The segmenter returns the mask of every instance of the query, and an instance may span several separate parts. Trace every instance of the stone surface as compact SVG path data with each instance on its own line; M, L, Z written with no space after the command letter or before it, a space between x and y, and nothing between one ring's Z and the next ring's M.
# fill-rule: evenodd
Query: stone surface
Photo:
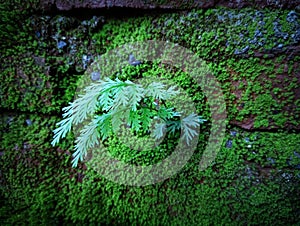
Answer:
M170 1L162 1L148 0L144 1L134 0L75 0L41 0L39 7L45 11L55 9L62 10L81 9L79 8L94 9L106 8L119 7L136 8L143 9L153 9L157 8L168 9L182 9L203 8L207 8L217 6L223 6L233 8L240 8L249 6L254 7L261 8L268 7L275 8L279 8L298 9L300 6L300 0L256 0L252 1L244 0L212 0L188 1L178 1L174 0Z
M228 105L238 106L235 113L241 117L230 117L230 123L248 130L261 129L274 129L278 128L277 120L288 118L287 122L278 125L287 129L300 129L298 121L299 117L300 83L299 59L300 51L300 17L296 9L289 10L283 15L275 13L271 23L267 18L272 18L266 11L254 9L232 10L225 9L213 9L210 17L206 21L206 26L200 26L203 22L198 13L192 12L178 12L178 17L168 17L158 23L157 19L153 20L153 24L148 25L157 28L161 37L174 42L191 43L191 39L194 43L207 42L226 47L234 48L233 57L246 59L259 58L261 62L259 67L255 68L251 74L265 66L262 61L268 60L267 68L273 65L274 76L268 78L268 73L263 70L255 80L258 87L269 87L270 93L267 97L271 95L276 103L267 105L268 98L259 98L262 94L250 89L251 96L247 97L247 101L243 100L243 95L249 88L248 78L241 81L233 79L243 77L243 73L238 67L226 66L229 75L227 79L231 81L231 91L235 98ZM20 94L22 101L15 100L13 102L6 97L7 108L12 108L17 103L21 107L26 106L26 110L31 106L36 107L27 103L33 100L32 95L37 95L36 99L42 103L47 103L44 112L51 106L51 95L44 95L41 99L38 94L46 88L57 86L63 74L65 78L74 73L79 74L83 73L98 54L94 47L96 40L92 38L109 19L102 15L95 16L91 13L88 17L70 16L60 12L55 12L59 15L30 16L30 24L36 39L34 48L42 51L47 46L47 54L43 55L36 53L30 57L40 70L34 70L38 75L34 74L25 68L18 66L16 71L19 78L18 82L24 82L14 86L14 92L21 90ZM57 9L63 9L81 7L85 8L108 7L115 4L107 5L108 1L89 4L89 1L49 1L50 9L54 4ZM249 6L249 2L241 1L208 1L200 7L209 7L217 4L232 7L242 7ZM192 37L192 32L208 34L215 25L224 33L217 33L209 40L199 35L198 40ZM128 61L131 65L135 66L141 63L137 57L130 55ZM148 7L156 8L155 4L151 6L151 1L142 1L138 7ZM100 74L93 70L90 79L94 81L99 79ZM233 34L222 42L217 42L226 32ZM107 36L107 40L98 42L109 46L113 39ZM294 87L290 87L290 79L297 80ZM23 54L17 62L25 64ZM257 111L259 105L263 105L261 113ZM258 106L253 110L250 105L254 103ZM46 75L44 85L40 77ZM127 10L122 11L137 12L142 10ZM255 121L265 121L256 126ZM273 8L274 4L269 0L269 6ZM291 99L292 104L287 104L287 99ZM127 6L133 7L133 0ZM14 74L7 69L7 75ZM54 83L55 75L59 78ZM32 86L35 92L27 87ZM175 1L167 3L175 5ZM37 79L29 79L35 75ZM118 3L120 7L125 2ZM118 31L111 34L118 35ZM258 92L265 92L261 88ZM179 7L184 3L178 3ZM55 95L60 99L62 99L59 95ZM264 113L267 108L268 114ZM263 118L260 113L264 114ZM292 123L290 119L294 119Z

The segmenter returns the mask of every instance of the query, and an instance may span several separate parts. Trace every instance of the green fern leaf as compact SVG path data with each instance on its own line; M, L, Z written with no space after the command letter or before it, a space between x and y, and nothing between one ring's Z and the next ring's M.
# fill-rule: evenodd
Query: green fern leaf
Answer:
M52 146L54 146L59 143L59 140L65 137L67 133L71 130L73 119L73 117L68 117L70 118L66 118L57 123L58 128L57 128L53 131L54 133L53 141L51 143Z
M130 106L133 111L136 111L138 106L139 106L140 102L145 96L144 88L140 85L136 84L138 85L128 87L129 98L129 102Z
M74 167L76 167L79 159L82 161L84 156L86 156L88 150L98 144L99 144L99 133L97 129L98 125L98 120L99 119L95 118L81 130L81 135L76 138L75 143L75 152L73 155L74 159L72 160L73 166Z
M172 86L170 87L166 90L164 84L160 82L154 82L150 84L149 84L145 91L146 96L151 96L155 98L156 99L162 100L166 100L175 95L178 94L178 91L176 91L176 88Z
M92 114L96 111L98 104L97 98L101 89L101 86L97 83L93 83L85 89L85 95L80 95L73 103L69 103L69 106L63 108L64 113L63 116L63 120L57 123L58 129L57 127L54 131L54 138L52 142L51 143L53 146L60 142L59 141L59 140L65 137L67 133L71 130L72 124L76 125L80 123L86 119L88 114Z
M155 125L152 135L157 140L162 138L166 131L173 133L182 127L183 135L183 139L189 144L192 139L198 134L197 129L205 120L195 114L190 115L180 121L171 120L182 115L171 108L157 104L155 108L153 108L153 100L167 100L179 92L172 86L167 89L163 83L157 82L150 83L146 89L141 84L136 84L128 80L124 82L118 79L114 80L107 78L104 80L100 80L86 87L84 91L73 103L69 103L69 106L63 108L63 120L57 123L58 128L54 129L54 136L51 145L56 145L60 139L65 137L67 133L71 130L72 125L76 125L85 121L89 115L92 116L96 111L100 110L104 113L99 116L95 116L91 122L83 127L75 141L75 151L73 155L73 166L77 166L79 160L82 160L89 150L99 143L99 138L104 140L109 136L120 129L123 124L129 124L133 131L148 130L154 118L161 119ZM165 121L162 124L161 120Z
M120 108L114 111L112 111L111 110L112 124L113 131L118 131L122 125L126 124L127 120L128 122L129 114L129 109L125 107L121 108Z
M107 113L105 114L101 114L103 115L97 116L97 118L98 124L100 128L100 135L102 138L102 140L105 140L108 136L112 134L112 126L111 119L112 121L111 114Z
M102 88L101 83L96 82L92 84L85 89L85 93L84 95L80 95L73 103L72 108L72 114L74 118L73 124L76 125L82 122L86 119L88 115L90 115L94 114L97 109L99 105L98 98L100 92Z
M137 111L132 111L131 109L129 116L128 125L129 123L129 125L132 129L132 130L137 132L138 131L139 131L142 126L140 124L140 116Z
M167 124L167 131L173 134L175 134L176 130L180 130L181 126L181 121L168 121Z
M166 131L166 123L156 123L155 125L154 132L152 134L154 135L152 135L155 140L157 140L161 139L164 135Z
M113 103L112 110L118 109L118 108L127 106L128 104L129 99L128 94L129 87L122 87L119 91L119 92L115 94Z
M105 92L101 93L101 94L98 99L99 103L99 105L102 109L104 111L108 111L110 110L113 103L112 95L111 92Z
M140 111L140 116L141 114L140 118L142 126L142 128L144 131L148 130L148 129L151 124L152 118L154 115L154 113L147 108L142 108Z
M189 146L190 144L190 142L196 135L197 137L198 133L196 130L200 125L200 123L199 116L193 113L182 119L182 121L181 125L183 133L182 138L186 141Z
M170 108L160 107L157 113L158 117L164 120L165 121L166 121L171 118L173 118L173 117L178 115L178 113L173 111L173 108Z

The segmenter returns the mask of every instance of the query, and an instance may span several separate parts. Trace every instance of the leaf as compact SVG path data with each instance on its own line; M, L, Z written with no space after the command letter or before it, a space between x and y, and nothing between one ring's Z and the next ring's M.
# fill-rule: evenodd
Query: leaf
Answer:
M112 129L111 114L110 114L106 113L108 114L103 114L97 117L98 124L100 128L100 135L102 138L102 140L105 140L108 136L112 134Z
M99 142L98 138L100 137L97 129L98 125L98 118L94 118L89 124L85 125L81 132L80 136L77 137L75 141L75 149L74 147L75 152L73 155L74 159L72 160L73 166L74 167L76 167L79 159L82 161L84 156L87 154L87 150L88 150L93 147L97 144L99 144Z
M98 99L99 94L102 88L101 83L96 82L98 83L93 83L85 89L85 94L80 96L73 102L71 110L73 111L72 116L73 114L74 120L73 124L75 125L80 123L84 121L87 117L87 115L91 115L95 113L99 104Z
M120 89L118 93L115 94L113 102L112 110L114 110L120 107L124 107L128 105L129 98L128 97L128 91L129 87L122 87L122 89Z
M130 86L128 87L129 97L129 103L132 110L135 111L137 110L137 106L139 106L140 102L144 97L145 96L144 89L141 85L136 85L134 86Z
M53 141L51 143L52 146L54 146L59 143L59 141L60 139L65 137L67 133L71 130L73 119L73 117L68 117L70 118L63 119L55 125L60 126L53 131L54 132Z
M130 81L123 82L119 80L116 81L118 82L114 83L112 82L114 81L110 81L105 84L105 88L103 92L111 92L112 94L113 102L111 108L114 110L120 107L131 106L131 107L135 112L137 109L137 107L144 96L144 90L141 85L135 84ZM109 88L108 84L113 87Z
M167 94L171 96L169 97L176 95L180 94L179 93L179 91L175 89L177 88L174 86L170 86L166 92L167 93L169 93Z
M170 108L160 107L157 113L157 116L165 121L169 120L168 119L173 117L175 113L174 111L173 113L173 108Z
M175 95L179 93L176 90L175 92L175 87L171 87L167 90L165 90L165 86L163 83L159 82L154 82L150 84L149 84L147 88L145 90L145 96L151 96L155 98L156 99L162 100L166 100Z
M145 91L145 92L147 96L151 96L157 99L164 99L161 97L163 97L162 93L165 86L165 85L159 82L154 82L150 84L149 84Z
M99 92L101 88L101 86L97 83L93 83L85 89L86 93L85 95L80 95L73 103L69 103L69 106L63 108L64 113L63 116L64 119L57 123L58 128L57 128L53 131L54 133L53 141L51 143L53 146L57 144L62 137L63 139L70 130L71 130L72 124L75 125L80 123L84 120L86 119L88 114L92 114L96 111L98 103L97 98Z
M140 110L141 114L140 118L143 130L146 130L144 131L148 130L148 129L150 125L152 120L151 118L153 115L154 114L150 111L151 110L147 108L143 108Z
M121 108L114 111L111 111L112 123L112 127L114 131L118 131L120 129L121 125L128 121L129 115L129 109L127 108Z
M156 125L155 123L155 127L154 130L153 135L152 135L154 139L158 140L163 137L166 131L166 123L157 123Z
M73 103L69 103L69 106L63 108L64 113L63 116L63 120L56 125L60 126L54 130L54 140L52 141L52 145L56 145L60 139L65 137L66 133L71 130L71 124L76 125L82 122L87 119L88 115L93 115L99 107L103 106L105 110L109 110L111 107L111 97L113 94L121 89L121 87L128 85L133 83L129 82L126 83L119 80L114 81L108 78L105 80L100 80L97 82L91 84L84 89L85 94L81 94Z
M109 92L104 92L99 96L98 100L99 102L99 106L103 109L101 110L108 111L110 110L113 103L112 94Z
M200 125L201 121L198 115L197 115L193 113L182 119L182 125L181 125L183 133L182 137L187 143L189 145L191 140L196 136L198 135L198 132L196 130Z
M117 77L116 81L109 79L111 78L107 78L103 81L101 81L101 86L102 86L100 94L107 92L109 92L114 96L119 92L122 87L126 86L126 82L120 81Z
M128 124L129 124L134 131L139 131L142 126L140 124L140 117L137 111L132 111L131 109L129 116Z
M167 90L165 85L159 82L154 82L145 88L128 80L124 82L118 79L114 80L107 78L94 83L84 89L85 93L80 95L73 103L69 103L69 106L63 108L63 119L57 123L58 128L54 129L54 136L51 145L56 145L71 129L72 125L76 125L85 121L88 116L92 116L96 111L101 110L103 114L95 117L80 131L80 135L76 138L73 157L73 166L76 166L81 159L86 155L87 151L99 143L99 138L105 139L120 128L125 122L129 124L133 130L137 132L141 129L148 130L151 124L153 116L165 121L167 123L156 123L153 135L155 139L159 139L163 137L166 130L173 133L178 129L182 128L184 138L188 144L192 138L198 135L196 128L205 120L195 114L192 114L183 119L181 123L175 120L171 122L171 119L181 116L181 113L177 112L172 108L168 108L157 105L156 109L151 109L153 100L166 100L178 93L175 87L171 86Z
M176 130L180 130L181 126L181 121L167 121L167 131L173 133L171 134L175 134Z

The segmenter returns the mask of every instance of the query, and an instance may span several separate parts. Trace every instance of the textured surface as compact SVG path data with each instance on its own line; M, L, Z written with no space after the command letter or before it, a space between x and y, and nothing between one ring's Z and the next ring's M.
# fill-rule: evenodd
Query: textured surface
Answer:
M181 1L149 0L144 1L136 0L83 0L85 1L79 0L42 0L40 6L41 8L46 10L58 8L56 9L61 10L70 10L76 8L82 8L97 9L101 8L122 7L134 8L149 9L157 8L174 9L184 9L201 8L205 8L219 6L224 6L232 8L240 8L248 6L262 8L266 7L281 8L286 8L291 9L300 5L299 0L256 0L252 1L242 0L210 0L188 1Z
M1 79L0 90L1 105L0 128L0 225L110 225L298 225L300 221L300 149L299 118L299 15L293 10L255 9L251 8L239 9L220 8L160 14L131 15L116 18L111 15L90 15L86 18L50 14L38 15L29 14L22 16L21 12L12 10L0 11L5 26L0 24L1 49L0 70ZM61 109L72 100L79 76L83 74L96 57L123 44L148 39L166 40L177 43L193 51L206 61L221 84L226 100L229 122L223 144L214 163L204 171L199 171L199 163L210 132L210 120L201 129L198 146L192 158L178 174L163 182L144 187L123 186L107 180L83 163L76 168L71 168L74 138L71 132L57 147L51 145L55 123L61 120ZM159 161L171 152L177 140L167 139L155 150L137 153L115 136L105 141L110 153L120 160L147 163ZM192 97L197 109L205 118L210 119L210 113L204 93L188 78L184 71L168 67L169 73L162 73L165 78L174 81ZM156 76L161 72L161 64L142 63L135 66L128 64L119 75L121 79L132 79L142 74ZM100 74L94 73L92 78L97 78ZM140 56L135 54L135 60L139 60ZM251 131L239 128L236 124ZM9 8L18 7L18 3Z

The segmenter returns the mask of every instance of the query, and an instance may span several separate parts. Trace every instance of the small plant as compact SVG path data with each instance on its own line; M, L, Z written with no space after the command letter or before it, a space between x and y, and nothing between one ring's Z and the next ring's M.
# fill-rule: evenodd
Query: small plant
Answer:
M86 120L89 115L94 115L89 123L84 125L76 139L75 150L73 162L73 167L77 166L79 159L82 161L88 150L97 144L100 137L103 141L123 127L128 129L137 134L148 135L151 127L154 129L150 136L156 140L158 140L163 137L165 132L175 133L175 131L181 129L182 133L182 138L189 146L192 139L198 135L197 129L205 120L194 113L188 115L180 120L182 116L182 112L178 112L172 107L165 103L179 93L173 85L166 89L166 85L160 82L153 82L144 87L143 85L134 83L128 80L122 81L118 79L112 80L108 78L107 79L98 81L85 88L85 94L81 95L67 107L62 108L64 112L63 117L64 119L57 123L58 128L54 129L54 138L51 144L54 146L59 143L60 139L65 137L70 130L72 126L78 125Z

